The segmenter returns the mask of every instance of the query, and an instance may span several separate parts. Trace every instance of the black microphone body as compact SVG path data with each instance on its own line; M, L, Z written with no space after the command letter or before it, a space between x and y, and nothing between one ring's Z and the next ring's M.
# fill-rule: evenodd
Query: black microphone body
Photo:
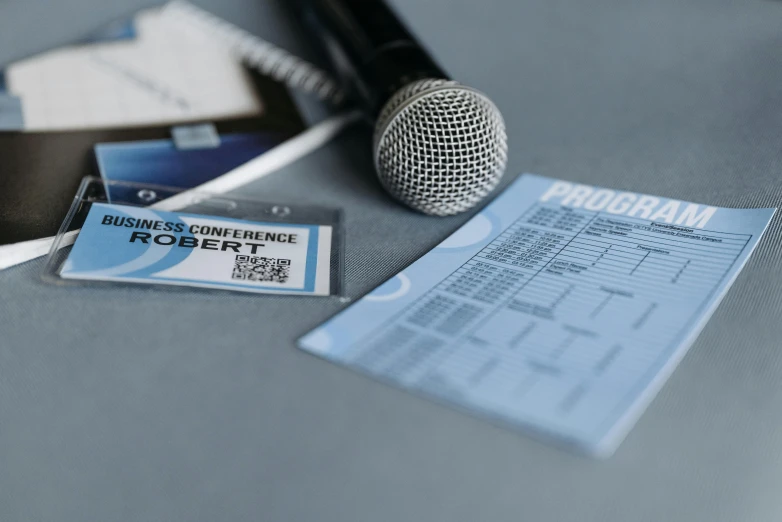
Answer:
M385 103L401 88L418 80L431 78L448 79L447 76L400 21L386 3L380 0L297 0L300 18L319 43L324 44L326 52L347 91L355 96L372 117L376 117Z
M468 210L484 199L499 182L507 162L507 137L503 118L497 107L485 94L450 79L410 33L383 0L295 0L300 16L319 46L327 52L348 94L352 94L375 122L373 141L374 162L380 184L396 199L412 208L430 215L446 216Z

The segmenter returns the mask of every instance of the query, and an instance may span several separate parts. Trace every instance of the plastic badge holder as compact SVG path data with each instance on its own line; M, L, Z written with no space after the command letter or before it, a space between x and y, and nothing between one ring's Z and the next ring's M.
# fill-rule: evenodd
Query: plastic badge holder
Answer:
M197 191L125 182L104 182L99 178L90 177L83 180L72 205L55 239L44 269L44 279L59 285L85 285L106 286L143 283L180 290L192 287L262 293L341 296L344 263L342 217L339 209L274 202L266 202L235 196L202 193ZM121 203L108 204L107 190L113 195L122 194Z

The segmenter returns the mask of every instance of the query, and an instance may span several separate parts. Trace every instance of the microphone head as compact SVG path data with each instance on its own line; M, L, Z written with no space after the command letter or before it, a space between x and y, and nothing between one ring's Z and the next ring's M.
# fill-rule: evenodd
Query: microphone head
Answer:
M426 79L408 84L393 95L382 109L376 123L374 138L374 160L379 179L386 190L403 203L426 214L441 216L456 214L470 209L488 195L501 179L507 163L507 139L504 121L498 109L490 99L478 91L450 80Z

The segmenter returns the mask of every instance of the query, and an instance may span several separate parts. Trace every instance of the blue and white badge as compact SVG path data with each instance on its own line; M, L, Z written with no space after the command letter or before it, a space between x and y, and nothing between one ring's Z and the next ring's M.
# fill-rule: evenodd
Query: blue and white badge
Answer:
M164 211L120 205L93 203L73 247L59 273L60 277L70 279L146 283L215 288L248 292L317 295L330 295L330 265L332 242L332 226L324 225L266 223L216 216Z

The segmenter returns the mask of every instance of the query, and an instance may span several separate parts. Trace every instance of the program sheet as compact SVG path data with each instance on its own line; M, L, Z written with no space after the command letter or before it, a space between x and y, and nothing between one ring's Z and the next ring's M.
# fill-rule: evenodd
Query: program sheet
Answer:
M610 456L668 378L740 272L776 210L723 208L574 183L529 174L521 176L479 214L418 261L300 340L303 349L395 385L536 436L597 456Z

